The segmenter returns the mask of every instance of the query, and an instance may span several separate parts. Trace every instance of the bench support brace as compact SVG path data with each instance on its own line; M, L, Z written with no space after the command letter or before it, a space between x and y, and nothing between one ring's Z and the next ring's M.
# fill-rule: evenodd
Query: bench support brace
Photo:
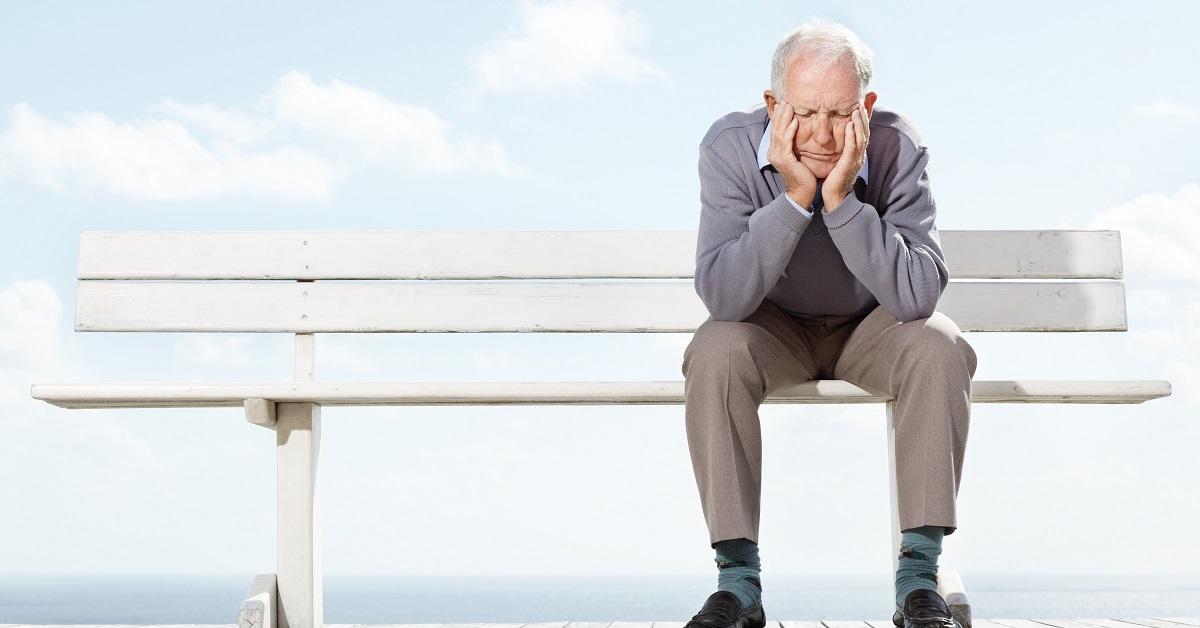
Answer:
M275 429L277 413L276 403L267 399L257 398L244 399L244 407L246 418L250 423L271 429Z

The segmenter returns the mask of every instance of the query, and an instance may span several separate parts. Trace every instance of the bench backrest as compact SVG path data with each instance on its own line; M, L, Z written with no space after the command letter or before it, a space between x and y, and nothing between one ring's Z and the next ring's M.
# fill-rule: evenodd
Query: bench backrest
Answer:
M390 231L113 232L87 231L81 234L75 329L79 331L328 332L693 332L709 315L694 289L696 230L456 231ZM1106 230L965 230L939 232L952 279L937 307L966 331L1124 331L1127 327L1119 232Z

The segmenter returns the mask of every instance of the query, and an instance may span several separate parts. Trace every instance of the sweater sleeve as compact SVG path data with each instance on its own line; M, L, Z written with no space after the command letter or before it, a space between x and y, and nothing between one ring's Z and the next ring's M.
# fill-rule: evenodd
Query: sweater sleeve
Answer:
M786 199L790 201L793 206L807 218L811 219L813 212L803 207L789 196L784 195Z
M886 195L886 211L882 218L874 207L857 199L854 194L848 195L841 204L823 216L831 237L851 272L873 294L880 304L902 322L928 317L932 315L949 281L949 277L935 224L936 206L931 193L927 170L928 156L926 147L904 140L901 145L889 191Z
M741 321L754 312L782 275L811 217L798 211L786 194L782 193L761 208L752 202L748 183L733 166L709 145L701 144L699 151L699 171L701 208L696 254L695 289L714 320Z

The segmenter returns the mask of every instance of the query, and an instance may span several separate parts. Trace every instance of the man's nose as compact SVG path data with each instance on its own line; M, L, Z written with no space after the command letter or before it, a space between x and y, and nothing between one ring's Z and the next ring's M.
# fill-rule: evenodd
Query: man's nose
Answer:
M814 124L813 138L820 145L825 145L832 144L834 138L832 130L832 121L826 116L817 115Z

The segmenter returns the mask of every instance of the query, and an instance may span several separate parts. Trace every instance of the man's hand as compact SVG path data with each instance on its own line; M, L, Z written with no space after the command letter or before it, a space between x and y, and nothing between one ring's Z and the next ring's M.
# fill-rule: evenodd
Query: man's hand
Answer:
M801 163L794 153L795 138L800 120L795 116L793 106L777 98L772 120L772 132L768 154L768 160L779 172L784 180L786 192L794 201L806 208L811 207L817 191L817 180L809 168Z
M851 122L845 126L845 137L843 149L838 161L829 175L824 181L821 189L825 213L829 213L843 202L845 198L851 194L855 182L864 162L869 135L869 117L861 101L851 115Z

